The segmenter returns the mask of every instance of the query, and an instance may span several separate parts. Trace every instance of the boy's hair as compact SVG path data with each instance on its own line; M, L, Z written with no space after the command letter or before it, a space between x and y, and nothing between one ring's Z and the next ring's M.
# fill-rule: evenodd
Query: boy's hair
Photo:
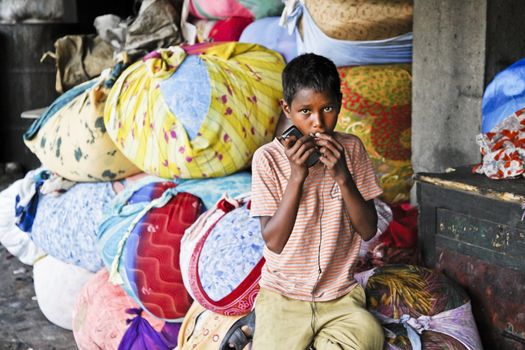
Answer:
M282 73L282 80L284 100L287 104L291 104L294 97L297 92L302 89L312 89L317 92L327 91L332 93L340 104L342 96L340 88L341 81L335 64L329 59L325 57L311 53L299 55L287 64Z

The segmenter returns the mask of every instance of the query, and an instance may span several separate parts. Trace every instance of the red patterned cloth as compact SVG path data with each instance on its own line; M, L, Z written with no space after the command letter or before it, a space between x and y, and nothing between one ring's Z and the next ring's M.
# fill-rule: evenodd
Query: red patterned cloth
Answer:
M485 134L479 134L476 139L480 147L483 158L482 163L475 166L472 169L474 173L484 174L492 179L503 179L516 177L522 175L525 171L524 165L525 155L525 108L517 111L509 117L505 119L489 132Z

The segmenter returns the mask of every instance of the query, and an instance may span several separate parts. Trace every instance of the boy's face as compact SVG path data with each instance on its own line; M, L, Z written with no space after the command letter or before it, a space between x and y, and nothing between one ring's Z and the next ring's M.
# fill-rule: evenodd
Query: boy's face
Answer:
M281 106L287 118L305 135L318 133L332 134L336 125L338 116L340 109L340 101L332 94L325 91L318 92L308 88L297 91L290 105L281 99Z

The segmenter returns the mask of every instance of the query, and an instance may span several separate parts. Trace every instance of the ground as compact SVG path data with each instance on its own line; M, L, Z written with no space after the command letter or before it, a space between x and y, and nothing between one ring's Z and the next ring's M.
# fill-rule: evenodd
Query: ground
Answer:
M72 332L61 328L48 321L39 309L33 285L32 267L23 264L10 254L0 245L0 350L49 350L53 349L60 350L77 349Z

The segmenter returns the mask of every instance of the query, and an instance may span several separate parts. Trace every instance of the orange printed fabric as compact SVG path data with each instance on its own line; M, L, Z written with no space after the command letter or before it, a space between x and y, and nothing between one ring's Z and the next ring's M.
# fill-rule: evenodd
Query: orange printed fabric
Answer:
M266 263L262 270L260 286L290 298L307 301L311 301L313 295L316 301L326 301L335 299L348 293L355 285L352 274L362 240L351 225L338 184L325 172L323 163L319 162L309 169L309 174L304 183L302 196L293 230L282 252L278 255L265 247L263 253ZM283 196L291 171L289 162L284 152L284 146L275 138L274 141L258 149L254 156L252 166L252 195L251 216L273 216ZM348 168L358 189L365 200L373 199L381 194L370 160L361 141L353 135L336 133L335 137L344 146ZM322 272L318 274L320 265Z
M503 179L516 177L524 174L525 170L524 164L525 156L525 108L514 113L499 124L489 132L485 134L479 134L476 139L483 156L482 163L474 166L473 172L483 174L492 179Z
M361 139L369 155L383 191L383 200L390 204L409 200L409 194L412 183L413 170L411 164L411 90L412 84L411 65L407 64L360 66L338 68L342 83L343 102L336 130L356 135Z

